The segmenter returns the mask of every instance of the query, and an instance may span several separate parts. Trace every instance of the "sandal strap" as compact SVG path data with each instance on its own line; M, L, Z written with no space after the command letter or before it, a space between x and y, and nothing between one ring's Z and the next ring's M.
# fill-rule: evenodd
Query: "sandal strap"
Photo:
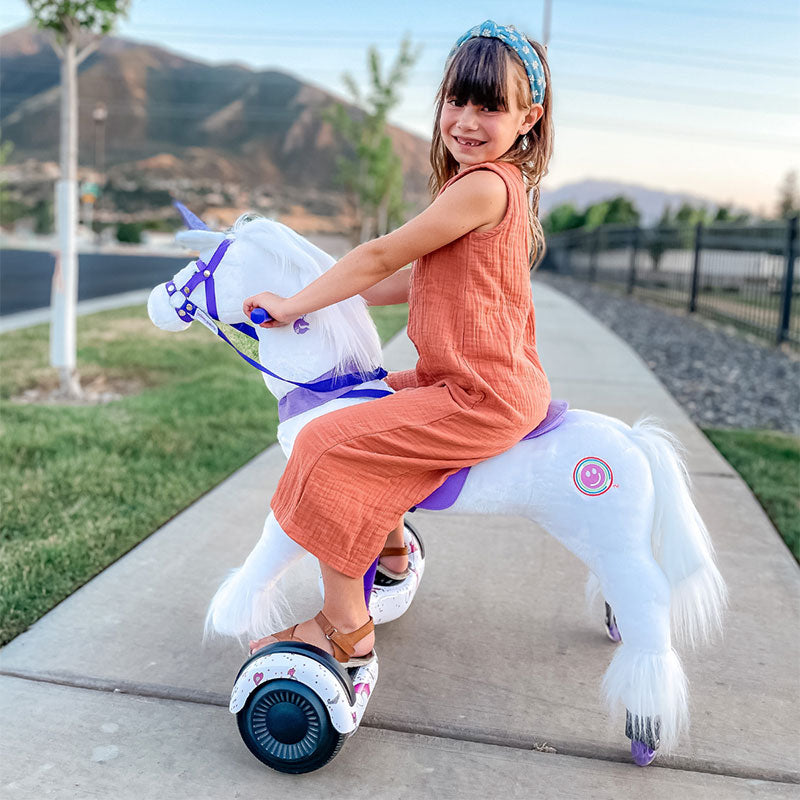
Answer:
M408 546L401 547L384 547L379 556L379 557L384 557L409 555L410 552Z
M356 630L349 633L340 633L321 611L316 615L315 620L334 647L334 657L339 661L348 661L353 654L357 643L366 636L375 630L372 615L366 623Z
M280 641L301 641L294 636L298 623L278 633L270 634L275 638Z

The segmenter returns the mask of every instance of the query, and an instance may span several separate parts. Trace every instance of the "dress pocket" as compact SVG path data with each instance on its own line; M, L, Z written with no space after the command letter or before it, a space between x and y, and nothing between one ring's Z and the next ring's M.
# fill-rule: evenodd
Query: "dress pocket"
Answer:
M454 402L460 406L463 410L469 410L483 400L485 396L483 392L477 389L468 389L458 385L449 383L443 381L440 385L445 386Z

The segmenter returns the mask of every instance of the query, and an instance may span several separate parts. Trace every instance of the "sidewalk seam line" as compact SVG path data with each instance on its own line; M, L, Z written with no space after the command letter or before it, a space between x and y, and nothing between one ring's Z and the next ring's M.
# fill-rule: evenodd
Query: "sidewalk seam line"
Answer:
M0 676L79 689L163 700L174 702L183 702L206 706L228 708L227 699L215 692L187 692L181 696L179 691L173 687L139 684L133 682L63 675L39 674L22 670L0 669ZM547 753L536 748L538 741L528 742L521 739L516 742L501 741L490 735L481 736L470 734L443 733L432 726L427 727L395 722L377 724L362 721L360 727L376 730L383 730L412 735L422 735L443 740L461 741L533 752ZM650 768L715 775L738 779L753 780L790 785L800 784L800 778L792 775L761 773L743 770L732 772L715 769L710 765L693 765L685 759L677 761L671 759L670 763L652 764ZM607 753L593 752L588 748L562 746L548 737L542 737L542 744L550 744L558 755L614 763L631 763L628 758ZM171 687L175 694L170 694Z

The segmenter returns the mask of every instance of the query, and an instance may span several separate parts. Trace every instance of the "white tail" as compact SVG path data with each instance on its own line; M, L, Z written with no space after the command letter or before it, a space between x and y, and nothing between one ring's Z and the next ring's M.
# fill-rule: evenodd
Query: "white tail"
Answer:
M721 628L722 616L727 600L725 583L715 564L713 547L706 527L691 498L689 474L685 464L684 449L677 439L652 418L643 418L638 421L627 434L648 458L655 490L655 503L652 534L653 553L671 586L671 612L673 633L694 645L697 640L707 640Z

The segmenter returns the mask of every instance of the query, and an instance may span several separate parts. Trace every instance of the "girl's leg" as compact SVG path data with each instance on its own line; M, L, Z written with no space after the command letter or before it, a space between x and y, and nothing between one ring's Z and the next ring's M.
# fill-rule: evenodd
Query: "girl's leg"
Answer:
M349 633L363 626L369 619L369 613L365 604L363 578L350 578L320 561L320 565L325 591L325 598L322 611L334 627L343 633ZM298 624L294 636L333 654L333 648L314 618ZM370 633L355 645L354 657L367 655L374 647L374 633ZM251 652L275 641L271 636L250 643Z
M380 563L388 569L396 573L402 573L408 566L408 555L401 556L385 556L380 559ZM389 534L385 542L384 547L404 547L404 517L401 517L399 523Z

